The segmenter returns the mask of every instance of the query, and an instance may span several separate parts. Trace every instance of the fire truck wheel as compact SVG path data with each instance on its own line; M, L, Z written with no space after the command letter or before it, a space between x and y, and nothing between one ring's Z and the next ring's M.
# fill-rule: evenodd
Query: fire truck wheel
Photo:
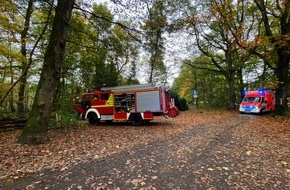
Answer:
M177 110L172 108L173 109L170 109L168 113L169 117L174 118L178 115L178 114Z
M150 120L144 120L143 123L144 124L146 125L150 123Z
M90 113L88 116L89 123L92 125L97 125L99 122L100 121L98 117L95 113Z
M131 114L130 118L129 119L131 124L135 126L141 126L143 124L143 120L140 114L138 113L134 114Z

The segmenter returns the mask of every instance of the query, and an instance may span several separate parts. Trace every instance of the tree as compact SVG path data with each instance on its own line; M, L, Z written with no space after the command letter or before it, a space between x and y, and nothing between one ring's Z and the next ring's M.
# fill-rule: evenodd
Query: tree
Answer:
M276 92L276 107L275 112L279 115L283 115L288 111L287 102L287 96L289 92L289 85L290 77L289 73L290 52L289 54L290 46L290 1L276 1L254 0L254 4L252 1L242 0L244 1L238 1L239 8L236 12L242 12L247 14L238 14L242 24L237 27L235 25L227 24L226 27L230 30L238 45L253 55L257 56L259 59L263 60L265 73L270 73L265 70L266 69L274 71L274 81L271 82L271 87L274 87ZM230 14L224 9L220 9L220 14L224 20L232 20L232 14ZM266 76L263 74L262 78Z
M7 33L2 31L1 34L6 36L5 39L9 39L9 49L2 52L0 50L1 56L5 57L5 56L11 60L13 59L16 65L12 65L13 71L17 79L13 81L10 85L10 87L5 89L5 93L0 99L0 104L2 104L7 96L11 93L10 98L14 97L15 86L16 88L19 83L18 99L20 102L18 101L19 114L22 116L24 107L24 99L25 99L27 107L28 103L27 90L24 89L27 83L26 79L28 76L28 72L33 62L37 62L38 56L42 61L42 56L34 55L35 51L41 52L42 49L37 47L42 39L44 42L43 37L48 27L51 13L53 8L50 5L48 11L44 12L42 8L38 7L39 8L34 12L42 13L44 18L39 18L39 14L34 18L37 22L44 23L33 27L30 35L28 37L28 30L32 12L33 2L29 2L28 6L20 7L20 5L14 4L8 4L5 1L4 5L4 9L10 13L5 15L11 16L5 19L9 24L3 22L3 29L6 30L6 29L11 30ZM20 9L26 10L26 14L21 14L21 11L17 11L16 6ZM19 21L23 20L24 24L23 25ZM37 69L32 72L37 73L38 69ZM10 39L14 39L12 44ZM23 17L18 15L24 15L25 19ZM38 6L39 6L43 3L39 3ZM19 52L19 47L22 49ZM15 12L20 13L20 14L13 13ZM5 43L4 39L1 41ZM5 49L0 48L1 50ZM5 79L6 77L2 78Z
M198 48L202 53L210 58L212 63L211 63L215 68L211 67L211 70L217 72L221 73L226 79L228 83L228 108L233 109L236 107L236 77L237 73L243 66L249 57L249 54L236 45L235 39L230 31L227 26L232 25L239 27L242 23L238 15L236 15L236 9L239 9L239 5L235 6L234 2L221 0L221 1L204 1L199 5L204 9L202 13L198 13L199 14L192 13L191 17L188 19L188 23L192 26L192 31L196 39L196 43ZM196 64L191 66L201 69L209 69L207 65ZM225 19L222 13L226 12L231 15L229 17L232 19ZM197 6L197 12L201 9Z
M136 67L137 57L138 53L136 48L133 48L132 52L130 56L133 58L130 66L129 75L126 80L124 84L129 85L136 84L140 84L140 83L137 78L137 65Z
M24 113L24 103L25 89L27 81L27 69L28 63L27 54L27 50L26 46L27 46L26 40L28 33L30 25L30 21L33 10L33 0L29 0L28 3L28 5L26 11L24 26L22 31L21 32L21 53L23 58L22 59L22 63L21 68L22 76L20 80L20 83L18 97L18 111L20 115Z
M17 8L17 4L15 2L5 1L0 0L1 7L0 8L0 67L0 72L1 76L0 85L1 86L0 91L0 104L1 106L5 99L10 94L9 99L9 103L10 111L15 112L14 99L14 91L8 87L12 85L17 78L18 70L18 64L21 60L21 56L18 50L17 53L17 48L19 45L17 35L21 26L16 21L19 20L19 16ZM7 81L9 77L10 81Z
M225 89L227 88L227 82L225 78L222 74L215 72L214 68L216 67L212 66L207 69L198 69L192 66L199 64L208 65L212 61L208 57L204 55L200 55L200 56L192 58L191 60L184 60L184 64L182 66L179 76L175 79L172 87L172 91L177 94L182 98L186 99L187 102L194 102L192 93L193 89L198 90L198 101L200 107L223 107L227 106L227 93Z
M93 4L93 12L90 12L80 9L72 19L72 26L73 30L70 31L70 37L69 52L67 59L67 66L69 73L77 77L76 81L82 89L99 89L104 86L114 86L118 85L122 82L124 71L127 67L127 66L134 58L131 57L135 48L134 39L132 38L132 34L128 34L126 30L130 23L126 23L121 20L116 21L108 8L104 5L98 4Z
M165 31L167 24L165 12L164 2L159 0L155 1L153 4L151 8L148 1L147 5L148 13L148 18L145 22L144 28L145 32L145 37L147 41L148 44L147 44L145 49L149 52L149 69L150 67L149 73L149 77L148 81L149 83L153 83L154 81L154 77L159 77L163 75L166 75L166 68L164 64L164 37L162 36ZM164 78L163 80L162 77L160 82L164 82Z
M20 143L29 144L40 144L49 142L49 138L47 133L53 101L59 81L61 72L61 68L63 63L66 43L66 37L72 13L74 2L74 0L59 0L55 12L56 12L49 41L44 58L44 63L41 74L34 101L31 112L28 119L26 124L22 132L17 141Z
M257 7L260 12L258 19L262 21L256 24L258 24L260 30L258 34L253 41L248 43L255 44L249 47L248 51L258 56L263 59L264 63L268 65L268 67L274 70L274 74L277 79L276 94L276 107L275 112L279 115L285 115L288 109L287 102L288 94L290 90L290 1L276 1L254 0Z

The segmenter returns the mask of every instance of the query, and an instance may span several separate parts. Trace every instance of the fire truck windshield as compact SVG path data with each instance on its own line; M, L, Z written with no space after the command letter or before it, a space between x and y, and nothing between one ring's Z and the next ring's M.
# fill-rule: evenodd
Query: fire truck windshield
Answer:
M261 97L244 97L243 101L246 102L260 102L261 101Z

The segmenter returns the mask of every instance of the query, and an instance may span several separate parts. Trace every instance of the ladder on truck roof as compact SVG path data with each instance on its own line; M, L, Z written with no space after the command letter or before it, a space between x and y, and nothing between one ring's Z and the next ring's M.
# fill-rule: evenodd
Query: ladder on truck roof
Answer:
M109 87L105 87L101 88L102 91L106 91L119 92L130 90L140 90L157 89L161 87L157 86L154 86L151 84L140 84L136 85L129 85L123 86ZM167 89L164 85L163 89Z

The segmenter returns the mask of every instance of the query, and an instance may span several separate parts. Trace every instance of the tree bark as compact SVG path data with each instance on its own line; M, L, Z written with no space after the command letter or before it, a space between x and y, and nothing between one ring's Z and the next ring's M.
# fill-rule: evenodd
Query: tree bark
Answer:
M44 64L42 70L34 101L31 112L29 116L26 124L22 132L17 141L18 143L29 144L41 144L48 143L50 140L48 136L48 130L50 117L55 95L58 84L60 80L61 70L64 58L65 49L67 32L69 27L69 22L71 18L73 7L75 0L59 0L56 9L56 11L52 29L47 49L44 58Z
M290 54L288 53L287 52L287 48L277 49L278 53L278 59L277 66L274 71L274 72L277 77L278 81L278 85L276 89L276 106L275 113L278 115L284 115L286 114L288 110L287 99L287 94L289 91L289 70ZM289 52L290 47L289 45L288 52Z
M242 67L238 69L237 70L237 74L239 82L239 91L240 95L239 102L241 102L244 97L244 95L243 91L245 90L244 87L245 89L243 78Z
M236 99L235 86L234 73L230 73L232 74L229 74L229 78L228 82L229 86L228 96L229 98L229 103L228 108L231 109L235 109L236 107Z

